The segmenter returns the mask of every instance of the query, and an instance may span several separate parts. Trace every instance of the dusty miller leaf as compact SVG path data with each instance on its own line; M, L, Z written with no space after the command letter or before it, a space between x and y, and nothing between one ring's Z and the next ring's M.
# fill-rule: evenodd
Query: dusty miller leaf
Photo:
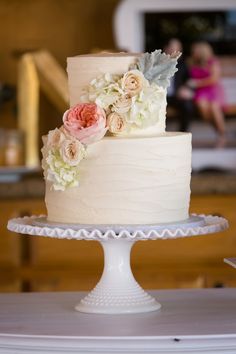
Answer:
M170 79L178 69L176 67L178 58L182 55L180 54L182 53L176 52L170 55L165 53L160 50L156 50L151 53L145 53L139 58L137 63L137 67L144 75L147 80L155 83L159 86L166 88L170 85Z

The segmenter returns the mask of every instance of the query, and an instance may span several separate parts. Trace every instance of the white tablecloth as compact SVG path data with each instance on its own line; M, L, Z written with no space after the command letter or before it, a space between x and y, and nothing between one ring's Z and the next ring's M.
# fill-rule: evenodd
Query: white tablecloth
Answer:
M173 290L151 291L152 295L156 297L162 305L162 310L150 313L127 315L88 315L74 311L74 306L85 293L38 293L16 294L0 294L0 353L9 354L44 353L101 353L134 353L143 354L156 353L160 354L185 353L191 354L195 353L236 354L236 289L225 289Z

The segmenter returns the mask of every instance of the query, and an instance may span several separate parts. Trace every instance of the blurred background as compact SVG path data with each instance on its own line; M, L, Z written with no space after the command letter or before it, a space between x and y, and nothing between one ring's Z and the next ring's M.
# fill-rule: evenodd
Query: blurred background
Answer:
M133 247L132 264L135 276L144 288L191 288L236 286L236 274L234 269L223 263L223 257L236 257L236 37L236 4L235 0L215 1L196 1L165 0L164 4L157 0L31 0L0 0L0 156L0 292L86 290L91 289L101 275L103 265L102 250L96 242L57 240L17 235L7 231L6 225L9 218L20 216L46 213L44 202L44 183L40 166L41 136L61 124L62 114L69 105L67 85L66 58L74 55L104 51L114 52L127 51L135 52L152 51L160 47L170 54L179 49L183 54L179 64L179 70L168 91L167 130L191 131L193 135L193 147L191 212L224 216L230 221L230 228L225 233L186 239L139 242Z

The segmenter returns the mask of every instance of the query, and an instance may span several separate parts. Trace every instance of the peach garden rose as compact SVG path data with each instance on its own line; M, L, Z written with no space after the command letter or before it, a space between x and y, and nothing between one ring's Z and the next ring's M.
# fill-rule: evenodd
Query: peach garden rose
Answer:
M74 139L67 140L67 139L63 141L63 142L60 149L60 154L64 162L68 164L70 166L77 166L81 160L85 157L85 149L83 144L78 140L74 138Z
M147 81L142 73L138 70L131 70L127 72L126 72L123 77L121 81L121 85L124 92L132 97L140 93L144 86L146 85Z
M76 138L82 143L86 145L93 143L102 139L107 131L106 124L106 115L104 110L94 103L82 103L76 105L65 112L63 116L64 127L70 134Z
M111 133L116 134L123 132L126 128L126 123L123 117L118 114L119 113L114 112L108 115L107 122L108 128Z

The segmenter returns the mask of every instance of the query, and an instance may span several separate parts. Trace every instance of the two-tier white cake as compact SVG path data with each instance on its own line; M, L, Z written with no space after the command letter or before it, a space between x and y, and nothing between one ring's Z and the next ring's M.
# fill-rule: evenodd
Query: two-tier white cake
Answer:
M168 56L158 51L151 54L138 55L134 54L109 54L85 55L69 58L67 67L69 81L70 103L71 108L63 114L63 126L50 132L44 139L43 156L43 165L46 184L46 203L49 221L67 223L90 224L138 224L169 223L187 219L189 214L191 162L191 133L165 133L166 103L166 90L170 77L174 74L178 55Z

